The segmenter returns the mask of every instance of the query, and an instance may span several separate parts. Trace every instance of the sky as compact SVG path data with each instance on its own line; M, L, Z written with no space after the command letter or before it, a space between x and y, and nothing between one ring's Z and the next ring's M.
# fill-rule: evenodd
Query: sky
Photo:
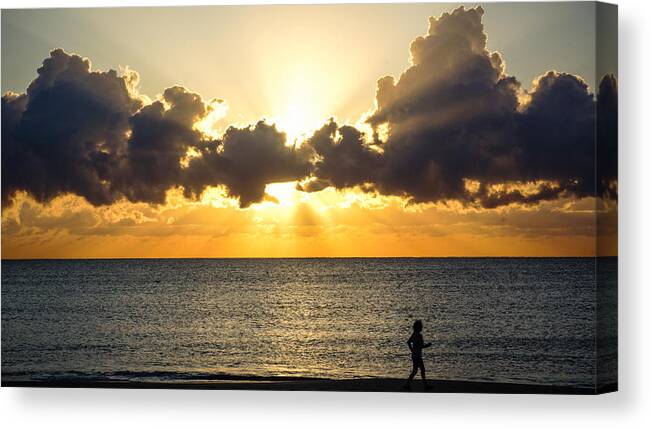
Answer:
M538 3L469 5L431 4L241 6L152 8L2 10L2 200L2 258L163 257L504 256L584 256L616 253L616 161L599 165L606 181L594 182L594 148L595 110L610 118L616 101L616 78L601 80L606 72L616 74L616 53L610 43L598 63L595 48L595 8L589 3ZM603 239L595 239L598 212ZM597 87L604 82L604 96L596 100Z

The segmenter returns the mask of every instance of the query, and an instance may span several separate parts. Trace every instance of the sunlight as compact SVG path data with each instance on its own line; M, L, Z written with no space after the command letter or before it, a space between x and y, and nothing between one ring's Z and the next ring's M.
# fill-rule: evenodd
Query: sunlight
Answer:
M327 75L319 66L319 61L297 60L291 66L282 70L282 75L269 84L270 88L267 97L270 122L275 123L278 129L287 133L287 145L300 145L302 141L323 125L332 114L337 101L333 90L328 90L335 87L336 77Z
M224 100L218 99L213 99L208 104L208 114L201 120L194 124L194 129L198 130L204 134L212 138L217 138L221 135L220 121L225 118L228 112L228 105Z
M273 183L266 186L265 192L275 200L276 204L282 207L287 207L292 206L299 202L300 202L301 197L300 193L296 189L296 182L286 182L284 183Z
M208 186L204 191L201 196L200 202L205 205L210 205L216 208L227 208L225 207L236 208L237 206L237 202L234 198L229 198L227 194L227 190L222 186Z
M287 143L292 144L303 139L308 131L306 124L308 121L308 114L305 107L298 103L294 103L287 106L285 113L281 116L274 119L274 121L279 129L287 134Z
M295 144L300 145L303 140L309 137L312 132L317 129L323 124L325 119L313 108L306 97L295 94L280 113L273 117L271 121L276 124L279 130L286 133L287 137L287 144L291 145Z

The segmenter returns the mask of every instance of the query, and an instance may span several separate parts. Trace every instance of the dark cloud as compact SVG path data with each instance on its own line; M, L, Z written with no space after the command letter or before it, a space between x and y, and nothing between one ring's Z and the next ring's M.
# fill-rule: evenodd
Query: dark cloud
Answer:
M285 146L286 135L262 121L250 127L228 129L221 140L213 140L195 129L194 125L209 114L212 108L198 95L178 86L166 89L159 100L146 105L132 92L138 75L130 74L121 77L114 71L102 72L92 71L88 60L58 49L51 52L25 94L6 94L2 99L2 204L8 204L16 191L25 191L40 202L47 202L60 195L71 193L81 196L94 205L105 205L124 198L133 202L164 203L167 190L183 185L186 196L198 197L207 186L225 185L230 196L238 198L241 207L262 201L266 184L278 181L290 181L304 178L310 173L309 150Z
M309 175L311 167L310 160L310 152L307 147L298 148L286 146L286 134L277 130L275 126L261 121L254 126L242 128L228 127L219 145L204 148L201 155L191 159L182 182L185 188L186 196L197 196L208 186L222 184L226 185L230 196L237 197L241 207L246 207L253 203L262 201L265 196L265 186L269 183L299 180Z
M364 184L379 193L403 196L414 202L432 202L454 200L492 208L513 203L532 204L564 195L580 197L602 195L616 196L610 189L616 177L616 160L609 156L600 171L602 183L595 191L595 103L600 118L598 130L605 154L616 152L616 81L611 75L604 78L597 103L582 79L573 75L551 71L538 78L528 94L514 77L506 75L504 62L498 53L488 51L482 22L483 8L466 9L462 7L431 19L428 34L415 40L411 46L411 65L397 80L389 76L378 80L375 111L366 119L374 131L375 148L362 142L350 152L332 143L334 123L315 133L310 141L321 157L315 170L315 178L302 188L306 190L319 190L329 183L336 187ZM468 180L479 183L476 189L467 188ZM320 150L316 143L325 139L328 144L319 143L329 150Z
M600 180L597 185L599 195L612 199L617 199L617 194L618 150L617 146L618 140L618 98L617 81L613 75L605 75L599 86L597 102L597 151L596 155L597 161L597 170Z
M115 71L101 72L90 71L89 61L56 49L38 70L38 76L29 86L26 94L21 96L5 95L2 100L2 193L4 202L17 190L26 191L39 201L46 202L61 194L72 193L82 196L95 205L112 203L117 197L111 186L111 172L117 163L121 144L129 128L129 119L141 106L141 102L130 95L128 86L130 77L119 77ZM17 111L23 111L18 118Z
M26 176L24 168L29 166L28 156L24 148L17 139L15 135L15 131L25 109L27 104L28 98L26 94L21 94L7 93L2 97L1 104L2 108L1 113L2 127L1 132L2 154L2 205L5 206L10 202L9 197L18 190L25 187ZM21 168L13 167L17 162L21 162Z
M204 141L203 134L193 128L194 123L208 115L208 108L199 95L188 91L184 88L176 86L165 90L162 99L144 107L130 118L131 134L126 144L126 152L122 163L117 171L113 185L132 202L143 202L164 203L167 190L179 186L183 171L181 161L191 147L198 147L202 145L214 146L216 142Z
M198 198L208 186L223 185L242 207L264 200L267 183L300 180L299 190L318 191L331 186L339 189L356 187L366 191L401 196L412 202L454 201L491 208L515 203L532 204L565 196L580 198L590 196L617 197L617 84L613 75L603 77L596 98L580 77L553 71L541 75L527 92L514 76L507 75L504 61L498 53L487 51L482 8L461 8L429 20L429 32L411 43L411 64L398 78L384 77L377 81L376 107L366 120L374 135L367 136L357 128L330 120L299 147L286 146L286 134L263 121L249 127L229 127L220 139L211 138L195 128L195 124L207 116L213 108L198 95L178 86L166 89L159 100L144 105L134 90L137 74L92 71L88 60L58 49L51 52L25 94L6 94L2 99L2 198L5 205L17 191L25 191L41 203L68 192L83 197L94 205L110 204L119 199L160 204L170 188L182 187L187 198Z
M305 146L311 148L316 156L313 166L313 174L317 178L299 186L299 189L304 189L310 191L317 191L329 186L333 186L339 189L363 185L367 183L375 182L375 174L380 170L382 159L380 153L365 143L363 134L355 128L350 126L339 126L331 119L327 124L317 131L307 141Z

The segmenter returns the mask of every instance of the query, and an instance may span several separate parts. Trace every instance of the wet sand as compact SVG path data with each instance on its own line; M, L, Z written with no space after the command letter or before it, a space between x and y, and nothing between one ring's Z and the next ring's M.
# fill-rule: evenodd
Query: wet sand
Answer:
M179 382L147 381L64 379L50 380L2 381L2 387L110 388L161 389L241 390L317 391L393 392L414 393L491 393L514 394L550 394L589 395L617 391L617 384L606 385L597 389L566 386L551 386L503 383L433 380L429 381L429 389L425 392L420 380L412 382L411 390L403 390L405 379L387 379L377 378L346 380L299 378L270 378L238 377L234 376L217 379Z

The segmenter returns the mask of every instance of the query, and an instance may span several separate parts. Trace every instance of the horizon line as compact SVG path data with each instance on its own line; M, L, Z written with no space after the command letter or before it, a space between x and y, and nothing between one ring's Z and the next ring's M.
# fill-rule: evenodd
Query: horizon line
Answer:
M264 260L268 259L285 260L304 260L327 259L485 259L489 258L504 259L539 259L552 258L556 259L581 258L617 258L619 255L594 255L588 256L574 255L572 256L331 256L299 257L117 257L61 258L0 258L1 262L8 261L82 261L86 260L90 261L111 260L231 260Z

